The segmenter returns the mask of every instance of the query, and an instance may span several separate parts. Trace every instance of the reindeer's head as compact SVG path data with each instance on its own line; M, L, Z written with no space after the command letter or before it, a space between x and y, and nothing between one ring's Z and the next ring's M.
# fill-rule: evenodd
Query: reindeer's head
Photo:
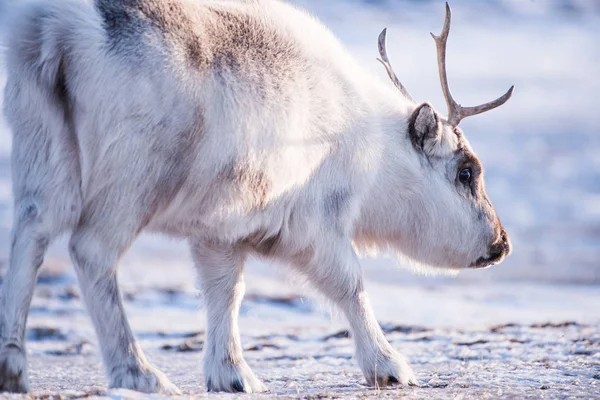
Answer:
M398 221L400 232L396 230L392 238L393 246L417 262L433 266L457 268L480 268L490 266L503 260L510 253L510 245L507 234L485 192L482 166L458 125L463 118L485 112L504 104L512 95L513 87L501 97L491 102L475 107L463 107L454 101L450 93L445 66L446 43L450 27L451 13L446 3L446 17L442 33L438 36L433 35L437 49L439 73L443 91L448 108L448 117L441 116L427 103L417 106L408 120L408 136L412 145L412 156L418 160L418 182L413 177L414 187L401 187L404 206ZM380 60L396 86L407 99L412 99L393 71L386 53L386 29L379 36Z

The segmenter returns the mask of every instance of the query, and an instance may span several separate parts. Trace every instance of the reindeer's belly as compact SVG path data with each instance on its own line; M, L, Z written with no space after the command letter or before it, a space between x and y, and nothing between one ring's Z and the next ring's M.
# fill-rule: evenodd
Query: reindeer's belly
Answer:
M206 165L199 156L198 164L189 173L188 178L172 201L156 214L149 224L148 229L178 236L199 236L209 235L223 239L234 240L252 233L271 225L281 226L286 213L298 197L306 197L313 175L321 163L314 159L292 160L285 162L280 158L286 155L275 152L251 163L246 156L238 156L238 162L231 159L223 165Z

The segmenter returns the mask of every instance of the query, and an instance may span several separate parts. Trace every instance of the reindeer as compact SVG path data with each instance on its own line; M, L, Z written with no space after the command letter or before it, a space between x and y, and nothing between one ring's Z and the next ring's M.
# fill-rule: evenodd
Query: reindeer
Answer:
M409 364L387 341L376 320L363 287L357 250L390 251L418 265L450 270L487 267L500 262L511 252L508 237L484 190L483 169L458 124L463 119L498 107L510 98L513 88L495 101L476 107L462 107L451 96L444 64L451 15L448 6L442 34L435 37L440 78L449 113L444 118L428 103L415 102L395 74L386 53L386 30L379 37L380 60L398 90L363 72L329 30L304 12L280 1L102 0L36 0L13 9L7 36L5 104L4 113L13 133L12 165L14 219L9 268L2 290L2 313L0 321L0 390L25 393L28 389L24 332L37 274L48 245L61 233L71 233L69 249L86 305L95 327L110 387L166 394L181 393L143 354L126 319L116 277L118 260L143 230L187 239L199 275L207 313L204 372L207 391L260 392L267 390L243 358L237 319L244 292L243 267L248 254L280 260L304 276L346 315L356 347L356 358L369 385L418 384Z

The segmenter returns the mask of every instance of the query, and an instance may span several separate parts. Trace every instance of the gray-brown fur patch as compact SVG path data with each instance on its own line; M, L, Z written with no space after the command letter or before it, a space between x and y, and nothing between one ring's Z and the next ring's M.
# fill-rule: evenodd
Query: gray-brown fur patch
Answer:
M275 32L268 24L252 15L223 9L209 8L210 12L215 15L215 23L208 28L209 36L213 38L213 51L216 60L233 69L240 69L243 62L258 63L262 66L261 70L283 69L280 73L285 72L284 66L292 67L288 61L297 57L296 49L291 40L285 40L279 32Z
M155 154L159 164L161 165L161 170L153 190L147 194L147 207L144 207L145 217L144 226L147 224L156 212L167 207L179 192L187 180L191 170L196 154L197 146L203 135L203 119L201 115L197 116L197 126L174 137L170 138L169 142L163 145L156 144L152 149Z
M239 190L243 196L250 196L250 198L245 200L250 200L250 205L254 207L263 207L267 204L269 192L272 184L264 172L250 168L243 162L233 162L225 168L222 174L224 178L232 182L236 190Z
M260 231L248 236L247 238L243 240L243 243L250 247L259 254L266 257L273 256L276 252L281 242L281 238L280 234L269 236L267 236L264 232Z
M162 41L166 48L177 47L185 54L191 66L199 67L208 62L208 51L201 34L201 26L195 25L188 12L178 0L95 0L95 4L103 20L111 48L123 50L138 55L143 48L142 44L149 40L143 37L151 33Z
M295 73L303 64L294 43L257 16L237 9L189 3L183 4L177 0L95 0L95 5L104 23L110 47L141 57L148 54L143 50L148 47L156 47L147 37L159 38L167 51L177 50L185 55L190 65L196 68L211 67L218 71L222 69L235 73L250 67L253 73L245 78L256 79L263 83L262 71L278 71L273 76L284 79ZM276 79L272 85L279 85Z
M350 195L349 189L334 189L329 195L325 196L324 201L324 212L327 217L331 217L338 218L342 216L343 212L347 207Z

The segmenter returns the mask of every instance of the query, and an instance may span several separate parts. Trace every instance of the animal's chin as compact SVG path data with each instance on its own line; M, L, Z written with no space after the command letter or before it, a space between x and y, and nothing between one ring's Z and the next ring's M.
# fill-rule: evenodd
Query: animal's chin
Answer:
M500 255L500 256L491 257L487 258L483 257L480 258L469 266L469 268L474 269L483 269L491 267L499 263L504 259L504 255Z

